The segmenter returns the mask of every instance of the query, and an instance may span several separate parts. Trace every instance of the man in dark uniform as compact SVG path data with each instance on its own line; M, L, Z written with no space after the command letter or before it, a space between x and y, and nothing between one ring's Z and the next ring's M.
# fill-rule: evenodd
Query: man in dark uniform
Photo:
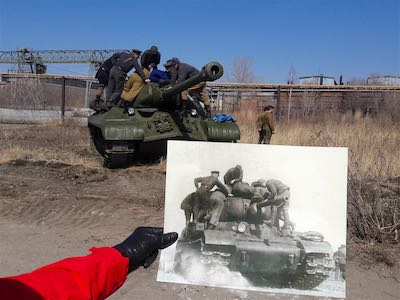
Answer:
M196 188L196 197L193 209L193 218L195 222L203 218L207 215L207 211L210 207L210 192L216 185L222 193L226 196L228 195L228 191L224 185L224 184L219 181L219 171L212 171L211 176L203 177L199 177L194 179L194 183ZM219 202L217 203L213 203L212 211L210 213L210 217L214 220L216 219L215 214L219 213L219 208L224 205L223 201L218 201L215 199L212 200Z
M167 71L171 74L171 86L178 84L186 80L195 76L201 72L195 68L188 64L182 62L177 58L172 58L170 63L167 67ZM200 94L201 101L202 101L209 116L211 112L211 107L210 107L208 94L206 88L206 83L202 82L182 92L181 95L184 106L186 101L189 101L189 96L196 94Z
M242 165L236 165L235 167L231 168L225 173L224 178L224 183L227 185L233 186L236 182L242 182L243 178L243 170L241 166Z
M231 168L225 173L224 178L224 182L226 185L230 194L232 194L237 197L248 198L248 199L252 197L254 192L253 187L248 184L247 182L243 182L243 170L241 166L239 165L234 166L236 167Z
M117 52L119 53L114 53L111 57L104 61L103 63L98 70L95 75L95 78L98 80L99 84L96 94L96 98L89 103L89 107L93 109L97 109L102 101L101 97L105 88L108 84L110 71L112 67L117 61L121 53Z
M275 131L275 126L273 118L273 115L274 107L269 105L270 106L268 106L264 108L264 112L258 117L257 122L257 128L259 135L258 143L261 144L270 144L270 142L272 135Z
M159 51L157 46L151 46L151 48L147 50L145 50L141 56L141 65L143 68L145 67L149 69L150 71L150 68L155 69L157 69L157 65L159 64L161 59L161 55Z
M113 66L110 71L110 72L107 101L108 105L116 104L120 99L121 94L124 86L127 74L131 69L135 68L135 70L144 82L150 82L150 80L146 78L142 68L139 64L137 60L140 57L141 51L134 48L131 53L127 52L122 52L119 57L117 61Z

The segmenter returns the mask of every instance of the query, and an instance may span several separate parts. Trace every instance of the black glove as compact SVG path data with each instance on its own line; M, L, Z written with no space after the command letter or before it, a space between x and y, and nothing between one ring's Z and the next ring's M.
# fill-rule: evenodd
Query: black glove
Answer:
M163 249L173 244L178 239L178 234L175 232L163 234L163 228L151 227L138 227L125 241L113 247L117 250L125 257L129 258L129 268L128 273L129 273L135 270L140 266L147 268L154 262L158 254L158 249Z

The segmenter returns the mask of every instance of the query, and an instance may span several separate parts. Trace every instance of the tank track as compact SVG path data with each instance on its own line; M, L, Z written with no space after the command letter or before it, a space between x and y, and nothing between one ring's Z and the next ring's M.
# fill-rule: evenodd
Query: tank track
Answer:
M292 287L297 289L306 290L311 290L317 287L330 276L322 274L298 274L300 275L296 276L292 282Z
M313 253L307 255L304 260L302 264L298 269L296 274L292 280L291 284L293 288L310 290L318 286L329 277L330 272L332 272L334 268L333 260L322 253Z
M114 142L110 141L105 141L100 133L91 128L90 131L91 138L90 139L90 147L93 153L97 158L102 163L104 167L112 169L126 167L133 163L135 151L137 147L132 146L128 141L118 141Z

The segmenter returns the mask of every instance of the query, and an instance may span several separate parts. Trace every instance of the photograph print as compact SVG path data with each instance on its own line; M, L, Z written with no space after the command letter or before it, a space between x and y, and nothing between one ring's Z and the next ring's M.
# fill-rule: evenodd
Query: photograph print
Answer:
M168 141L168 149L164 228L166 232L175 231L180 234L176 244L162 251L157 280L167 282L211 286L268 292L345 298L346 203L347 191L347 148L333 148L198 142Z

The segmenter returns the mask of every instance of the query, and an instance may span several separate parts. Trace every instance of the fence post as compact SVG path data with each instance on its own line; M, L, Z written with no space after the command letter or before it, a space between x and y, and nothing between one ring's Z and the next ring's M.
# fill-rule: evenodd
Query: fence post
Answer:
M279 85L277 89L276 106L276 118L279 122L280 116L280 112L281 108L280 101L280 87Z
M289 123L290 120L291 106L292 91L292 88L289 89L288 105L288 113L287 117Z
M62 91L61 96L61 119L64 120L65 114L65 81L66 81L65 77L62 77L62 88L61 93Z

